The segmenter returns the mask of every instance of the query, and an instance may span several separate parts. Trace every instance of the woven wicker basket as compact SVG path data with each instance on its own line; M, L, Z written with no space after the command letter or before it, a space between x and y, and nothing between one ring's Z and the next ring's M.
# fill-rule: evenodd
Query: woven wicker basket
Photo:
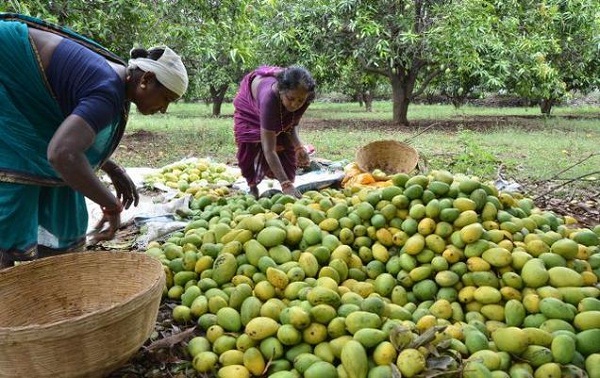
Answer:
M381 170L388 174L403 173L407 173L413 170L417 165L419 158L418 152L408 144L393 140L382 140L372 142L360 148L356 153L355 160L360 169L366 172L370 172L376 169Z
M68 254L37 260L0 271L0 377L104 377L125 363L137 352L153 331L165 282L164 271L160 262L142 253L130 252L85 252Z

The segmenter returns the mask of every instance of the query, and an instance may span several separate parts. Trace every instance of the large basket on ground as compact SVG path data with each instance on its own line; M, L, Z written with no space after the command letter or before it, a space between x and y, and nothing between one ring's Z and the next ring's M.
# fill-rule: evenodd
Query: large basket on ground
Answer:
M408 144L393 140L378 140L361 147L357 150L355 160L360 169L366 172L370 172L376 169L381 170L388 174L403 173L407 173L413 170L417 165L419 158L418 152Z
M160 262L145 254L134 252L84 252L63 255L37 260L0 271L0 377L99 377L107 375L128 361L139 349L148 338L154 329L165 281L164 270Z

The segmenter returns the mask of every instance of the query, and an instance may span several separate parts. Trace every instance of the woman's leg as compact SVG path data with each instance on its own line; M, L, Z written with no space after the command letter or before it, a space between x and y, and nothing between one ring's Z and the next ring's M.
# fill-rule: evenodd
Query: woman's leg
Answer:
M257 186L262 181L265 176L265 161L260 143L238 143L237 160L242 175L248 184L250 192L255 198L259 198L259 194Z

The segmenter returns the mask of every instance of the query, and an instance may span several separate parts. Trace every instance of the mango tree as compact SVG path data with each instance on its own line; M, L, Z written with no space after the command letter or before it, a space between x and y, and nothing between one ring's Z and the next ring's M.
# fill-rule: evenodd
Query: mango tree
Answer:
M502 3L483 2L476 0L467 0L459 2L455 2L447 7L448 15L438 22L438 27L444 30L445 38L432 39L432 46L435 51L439 69L444 73L432 80L432 86L440 93L448 98L456 108L461 106L474 91L496 91L505 87L505 80L510 75L511 59L507 49L507 42L513 37L505 29L512 29L511 25L518 22L518 18L505 19L498 11L502 9Z
M132 0L102 1L90 6L89 1L81 0L54 0L43 3L37 0L12 0L6 10L31 15L72 29L97 41L126 60L132 47L143 47L147 48L157 45L167 45L181 55L190 77L190 85L186 97L196 92L198 84L196 73L201 66L197 52L193 47L197 38L196 27L199 19L204 12L192 1L183 1L167 0L152 2Z
M439 44L436 48L440 53L440 62L447 67L445 75L436 84L457 98L475 88L489 90L502 90L538 102L542 113L549 114L553 105L563 100L574 90L585 93L598 87L600 74L600 9L595 0L551 0L540 3L536 1L507 0L485 2L469 0L455 3L450 12L461 17L448 17L444 20L451 45Z
M339 79L332 86L341 92L352 96L362 108L363 104L366 112L372 112L373 108L373 101L377 93L377 89L379 85L383 80L380 75L376 75L365 71L350 62L351 63L339 67Z
M518 2L515 9L521 9L522 15L521 21L515 28L512 49L514 66L507 82L508 89L527 98L538 100L541 112L546 115L550 114L552 106L567 98L574 90L586 93L600 86L600 8L596 0L549 0L540 4L536 2Z
M128 58L130 49L136 44L147 47L152 35L157 35L156 31L159 21L156 16L155 7L147 2L136 0L124 0L95 2L91 7L89 1L81 0L54 0L50 1L28 0L12 0L4 5L4 11L20 13L32 16L67 27L77 32L93 39L123 58Z
M189 93L188 98L203 98L208 102L212 103L212 116L219 116L221 112L221 106L231 85L237 85L245 72L255 66L255 45L253 37L255 33L256 26L253 21L253 0L227 0L216 2L201 2L188 0L175 2L165 14L172 24L179 25L177 40L183 42L183 48L188 58L190 76L194 84Z
M362 71L387 78L392 88L393 110L393 121L400 124L408 124L407 112L410 102L424 91L433 79L445 72L446 67L440 65L441 56L440 47L453 48L447 27L454 27L454 23L445 22L447 18L464 17L450 11L453 1L449 0L409 0L401 1L383 0L375 2L369 2L354 0L339 0L335 1L311 0L296 4L279 4L281 9L272 25L277 25L278 29L274 35L285 35L282 41L295 41L294 51L305 50L316 56L327 55L331 58L330 69L339 71L339 67L351 63L360 67ZM474 36L485 40L486 35L478 33Z

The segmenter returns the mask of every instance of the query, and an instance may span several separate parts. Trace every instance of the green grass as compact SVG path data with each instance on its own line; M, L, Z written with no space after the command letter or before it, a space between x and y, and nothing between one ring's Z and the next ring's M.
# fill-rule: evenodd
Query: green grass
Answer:
M453 172L479 176L486 179L494 179L500 171L506 179L539 181L551 178L562 170L593 154L599 153L600 137L600 110L596 107L557 107L553 109L553 117L542 118L538 108L491 108L467 106L457 109L448 105L410 105L409 120L421 126L436 122L454 127L433 128L411 140L411 144L418 150L424 165L429 169L447 169ZM229 103L223 105L221 118L210 117L211 107L204 104L173 104L165 115L144 116L132 111L125 138L114 158L124 165L159 167L189 156L210 157L217 161L235 164L235 145L233 135L233 106ZM303 120L309 126L301 130L302 139L316 147L318 158L353 161L355 152L359 147L371 141L385 139L405 140L415 135L423 127L397 127L392 124L392 106L390 102L375 102L373 112L367 113L355 103L317 103L310 106ZM596 155L561 175L562 179L573 178L594 172L600 167L600 155ZM487 125L483 130L478 127L480 121ZM597 185L597 182L583 181L584 184Z
M472 106L466 105L458 109L448 105L428 105L414 104L409 106L409 120L426 119L438 120L451 118L456 119L467 116L540 116L540 112L538 107L507 107L497 108ZM364 119L372 119L387 120L391 119L392 109L392 103L387 101L385 102L373 102L373 113L367 113L356 103L316 103L310 106L310 114L316 118L335 119L349 119L357 117ZM598 108L590 106L583 106L578 108L564 107L553 107L552 115L561 115L574 114L582 116L589 115L598 115Z

